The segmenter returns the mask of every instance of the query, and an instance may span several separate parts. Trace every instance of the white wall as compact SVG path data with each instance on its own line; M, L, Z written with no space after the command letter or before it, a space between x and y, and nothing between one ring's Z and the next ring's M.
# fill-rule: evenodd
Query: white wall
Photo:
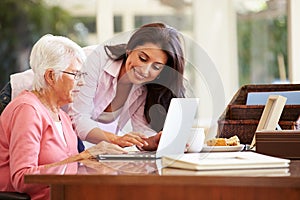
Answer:
M113 18L113 6L112 1L104 0L97 0L96 5L97 10L96 11L96 18L97 38L99 42L102 42L112 37L114 33L113 26L114 23Z
M229 0L208 1L206 0L194 0L194 37L195 41L206 51L214 64L214 66L206 65L207 68L215 67L218 75L210 68L211 75L206 74L203 78L208 80L199 80L200 90L202 103L201 108L202 112L201 114L202 122L207 122L211 123L210 118L216 126L216 121L238 88L238 76L236 28L236 22L235 11L233 5L233 1ZM212 137L217 131L213 129L208 137ZM217 80L219 74L221 80ZM208 84L209 81L214 84ZM220 81L222 85L219 84Z

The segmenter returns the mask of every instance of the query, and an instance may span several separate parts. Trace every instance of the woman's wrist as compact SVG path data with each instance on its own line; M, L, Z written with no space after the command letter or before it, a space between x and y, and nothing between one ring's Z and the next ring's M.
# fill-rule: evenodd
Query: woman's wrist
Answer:
M115 144L118 144L117 140L119 139L119 136L109 133L105 134L108 135L106 137L108 142Z
M110 142L115 144L117 142L118 138L115 134L108 132L101 130L103 129L97 128L93 128L88 134L86 138L87 141L92 143L97 144L102 141Z

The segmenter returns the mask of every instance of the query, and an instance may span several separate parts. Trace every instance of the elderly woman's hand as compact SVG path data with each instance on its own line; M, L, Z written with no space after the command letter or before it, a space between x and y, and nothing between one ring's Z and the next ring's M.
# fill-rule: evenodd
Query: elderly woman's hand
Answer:
M49 168L51 167L69 163L76 162L87 159L94 158L98 155L101 154L121 154L128 153L126 150L117 145L103 141L93 146L80 153L65 159L61 161L45 165L45 168Z
M119 146L115 144L110 143L103 141L96 145L91 147L86 150L91 156L95 157L100 154L122 154L127 153L127 151Z

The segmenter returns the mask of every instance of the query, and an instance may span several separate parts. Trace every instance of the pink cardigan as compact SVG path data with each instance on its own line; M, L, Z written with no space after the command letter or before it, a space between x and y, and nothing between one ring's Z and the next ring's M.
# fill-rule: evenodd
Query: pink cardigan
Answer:
M28 193L32 199L49 199L49 186L24 184L24 174L29 173L33 173L43 169L43 165L59 161L78 153L77 148L77 138L75 133L72 128L71 122L67 114L61 110L59 114L62 124L63 130L67 145L65 146L48 111L41 103L35 95L28 91L24 91L7 106L0 117L0 178L0 191L15 191Z

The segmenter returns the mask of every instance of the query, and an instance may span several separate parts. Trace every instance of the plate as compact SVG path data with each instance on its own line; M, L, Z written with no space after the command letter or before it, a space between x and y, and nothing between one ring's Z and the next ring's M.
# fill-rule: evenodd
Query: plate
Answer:
M201 151L202 152L233 152L240 151L244 149L244 145L242 143L241 145L235 146L210 146L204 145Z

